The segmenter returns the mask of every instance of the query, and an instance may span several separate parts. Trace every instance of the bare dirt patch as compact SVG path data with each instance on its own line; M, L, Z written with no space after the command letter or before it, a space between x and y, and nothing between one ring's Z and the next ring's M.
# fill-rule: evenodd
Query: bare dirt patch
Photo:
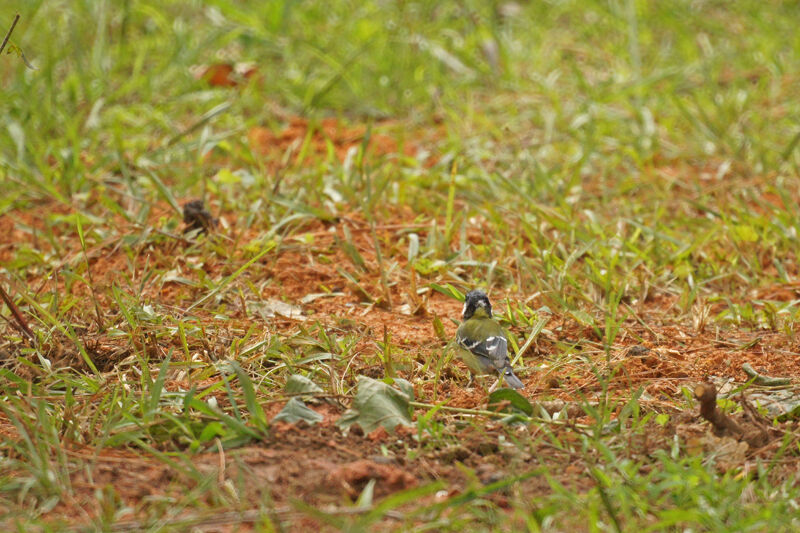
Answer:
M189 241L173 232L126 248L123 239L140 235L143 229L105 211L97 214L119 223L116 234L82 252L73 226L52 221L52 214L66 215L100 207L72 207L54 202L19 210L0 217L0 261L16 260L26 245L50 254L58 249L37 235L53 224L60 256L55 263L92 276L93 286L32 268L24 281L36 294L51 292L76 300L69 319L79 326L75 332L110 387L136 372L132 355L144 353L156 364L172 353L177 361L213 364L228 357L234 341L246 331L259 330L259 338L292 338L316 324L330 332L355 336L350 363L351 373L383 378L380 341L389 335L398 353L397 375L413 382L417 401L464 409L485 409L489 397L483 383L467 388L467 370L457 359L443 369L435 382L432 363L444 353L446 342L437 337L434 319L440 319L447 338L453 337L462 304L429 288L431 283L447 281L437 274L421 275L410 269L402 243L411 229L423 240L433 226L406 209L393 209L373 227L357 212L332 220L306 220L295 234L259 261L218 298L225 315L199 307L190 311L210 334L183 344L179 336L160 335L162 324L147 325L148 316L185 316L190 305L208 294L208 288L180 280L229 275L250 256L230 243L246 243L259 236L258 229L237 227L238 212L222 210L229 225ZM293 498L318 507L353 502L373 479L377 498L441 479L449 481L449 497L476 484L489 485L518 471L547 465L566 486L583 489L594 485L581 458L540 442L528 448L502 445L509 428L481 418L467 418L448 428L448 443L426 441L413 429L365 434L356 428L345 434L334 424L345 407L322 403L311 406L324 417L317 426L274 424L263 441L219 453L199 453L191 456L191 467L204 474L216 474L220 491L234 491L244 510L270 500L274 506L291 506ZM621 335L608 354L601 349L597 333L567 317L553 316L522 360L523 395L534 403L558 400L567 406L574 432L562 435L567 441L579 435L578 425L591 420L579 403L597 401L607 377L609 398L623 404L636 389L643 388L642 408L677 415L659 435L651 434L631 447L630 455L645 457L677 434L704 433L695 413L675 413L683 388L716 377L747 381L741 365L749 363L762 374L800 378L796 342L783 333L742 329L700 330L673 312L676 298L657 294L638 305L637 314L621 323ZM111 491L131 508L131 519L143 519L145 502L177 500L198 484L186 471L130 448L97 450L76 446L69 448L72 494L51 511L52 519L91 520L103 514L96 491ZM316 125L293 117L280 132L258 127L249 132L250 143L261 153L274 158L306 139L318 157L332 148L339 160L366 141L364 127L350 128L330 119ZM141 334L132 338L108 335L107 328L121 319L109 289L122 283L153 310L143 309ZM55 367L89 370L72 340L55 332L47 355ZM251 301L277 300L301 308L301 317L259 316L242 296ZM196 382L170 375L164 387L169 392L219 385L219 374ZM783 301L797 298L796 283L760 288L760 297ZM397 153L398 140L375 133L367 140L374 155ZM19 344L2 349L10 355L4 364L35 380L40 375L12 360L23 348ZM158 203L148 219L155 226L162 217L179 217L168 206ZM491 236L476 225L465 236L475 245L487 243ZM522 486L530 494L550 489L545 479L532 478ZM5 417L0 417L0 435L13 439L19 435ZM558 345L573 345L580 357L556 358ZM222 388L210 394L222 408L230 408L230 400ZM174 273L170 279L140 278L147 269ZM381 270L390 261L395 265L386 287L382 285ZM283 401L264 403L269 419L281 409ZM533 426L519 430L519 439L532 439L540 429ZM495 302L524 295L492 293ZM354 247L364 264L354 260L344 243ZM522 340L528 332L524 327L510 328ZM534 308L546 304L542 295L529 302ZM502 509L506 494L491 495ZM373 232L383 251L383 264L378 257ZM421 294L411 293L411 286L429 289ZM476 473L477 481L468 476L461 464ZM229 258L214 248L228 246ZM95 321L96 306L105 316Z

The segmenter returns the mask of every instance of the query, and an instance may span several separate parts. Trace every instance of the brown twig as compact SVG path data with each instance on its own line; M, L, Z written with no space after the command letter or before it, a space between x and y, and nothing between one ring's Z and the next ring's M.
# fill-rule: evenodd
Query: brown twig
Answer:
M0 285L0 296L11 311L21 332L25 334L29 339L33 341L36 339L35 335L25 320L23 315L5 290Z
M729 436L739 441L745 442L753 448L761 448L769 442L771 436L769 430L759 423L738 423L717 408L716 403L717 394L716 387L710 383L701 383L695 387L694 394L700 402L700 415L714 425L715 433L719 436Z
M711 422L717 432L731 436L738 437L743 434L742 428L731 418L719 410L716 405L717 393L716 387L710 383L701 383L695 387L694 394L700 403L700 413L703 418Z
M3 41L0 45L0 55L10 39L10 37L17 23L20 18L20 14L16 14L11 26L5 37Z

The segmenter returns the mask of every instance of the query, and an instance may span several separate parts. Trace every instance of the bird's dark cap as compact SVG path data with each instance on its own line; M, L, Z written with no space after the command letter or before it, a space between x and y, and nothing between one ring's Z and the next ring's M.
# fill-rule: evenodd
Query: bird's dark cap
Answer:
M463 320L469 319L479 307L485 309L490 318L492 315L492 306L486 293L478 289L476 289L469 292L465 295L465 299L464 306L462 310L462 316Z

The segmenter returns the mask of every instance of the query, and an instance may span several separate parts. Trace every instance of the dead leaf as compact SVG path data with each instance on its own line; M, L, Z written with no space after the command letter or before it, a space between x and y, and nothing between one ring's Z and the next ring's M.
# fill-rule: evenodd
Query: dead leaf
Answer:
M302 313L302 307L273 299L259 302L247 302L247 309L249 314L255 314L260 316L264 319L272 318L279 316L295 320L303 321L307 319Z
M234 87L242 83L254 75L257 71L256 66L252 63L218 63L206 66L197 66L192 69L196 78L204 80L212 87Z

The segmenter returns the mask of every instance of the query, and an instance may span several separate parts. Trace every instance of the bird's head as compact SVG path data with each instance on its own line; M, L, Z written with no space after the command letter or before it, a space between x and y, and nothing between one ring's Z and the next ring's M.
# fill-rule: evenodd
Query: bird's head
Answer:
M462 312L462 319L467 320L477 313L480 314L484 314L490 318L492 315L492 307L487 295L482 290L472 290L466 294L464 305Z

